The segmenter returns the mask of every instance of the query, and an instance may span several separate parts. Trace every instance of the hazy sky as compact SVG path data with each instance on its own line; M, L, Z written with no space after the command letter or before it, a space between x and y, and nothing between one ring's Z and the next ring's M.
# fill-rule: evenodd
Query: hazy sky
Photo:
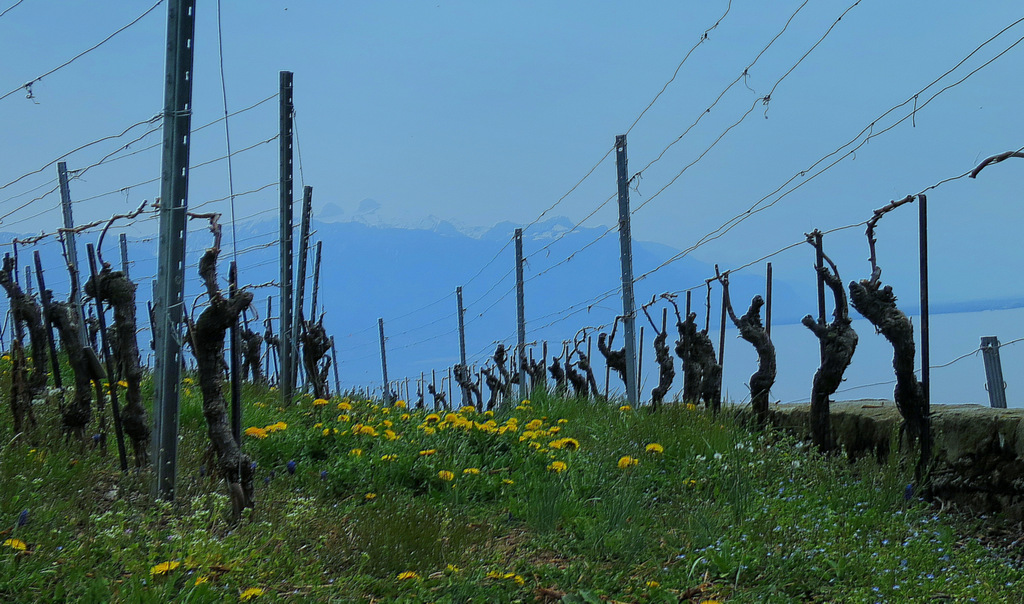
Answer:
M721 19L628 136L630 175L638 171L685 131L742 72L802 5L800 1L666 2L279 2L223 2L224 69L229 109L236 112L276 93L279 69L294 70L302 181L315 187L316 208L331 201L351 213L365 197L381 202L385 214L406 220L432 215L473 226L532 221L570 189L611 147L661 89L705 30ZM700 122L637 180L634 207L633 237L685 248L854 137L878 133L913 111L914 100L870 126L877 117L913 96L988 39L1024 15L1020 0L983 2L861 0L778 85L767 105L759 102L853 3L808 0L779 38ZM915 100L920 110L799 189L693 254L703 260L736 267L802 238L804 232L860 222L885 203L966 171L988 155L1024 146L1024 42L957 86L928 99L1024 38L1024 22L1012 27ZM31 100L22 90L0 101L0 186L72 149L157 115L162 110L166 3L95 51L33 85ZM977 181L962 179L930 192L934 297L948 300L1024 295L1021 189L1024 161L1012 160L986 170ZM0 19L0 95L8 92L100 41L153 5L150 1L52 2L25 0ZM233 150L256 146L234 157L235 191L269 188L237 199L239 218L263 212L268 242L275 237L277 146L278 123L276 98L230 120ZM159 146L91 169L71 184L74 206L78 223L124 211L158 195L159 183L124 188L159 177ZM56 170L48 168L0 191L0 231L37 232L60 226L56 192L14 210L51 189ZM218 59L217 4L203 1L197 15L194 127L223 116ZM890 279L916 287L916 211L911 206L882 221L879 259ZM616 191L613 154L550 214L582 220ZM69 169L82 169L153 129L121 155L159 143L158 122L68 156ZM868 274L862 228L825 238L846 279ZM225 161L194 169L190 205L228 196ZM224 130L220 123L193 135L193 165L225 155ZM811 248L797 248L775 259L776 275L808 275ZM609 202L586 223L614 225L616 206ZM850 149L846 149L788 185L799 184ZM128 231L136 235L156 232L152 219ZM708 148L749 110L746 118ZM676 183L654 195L682 170ZM209 205L229 214L226 202Z

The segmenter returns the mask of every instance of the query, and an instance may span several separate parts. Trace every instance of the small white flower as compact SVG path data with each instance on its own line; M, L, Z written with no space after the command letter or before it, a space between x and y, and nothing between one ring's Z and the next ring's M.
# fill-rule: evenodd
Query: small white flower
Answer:
M801 464L799 460L795 460L792 462L792 466L795 468L799 468Z
M714 455L714 459L717 460L721 460L722 458L722 454L716 452Z

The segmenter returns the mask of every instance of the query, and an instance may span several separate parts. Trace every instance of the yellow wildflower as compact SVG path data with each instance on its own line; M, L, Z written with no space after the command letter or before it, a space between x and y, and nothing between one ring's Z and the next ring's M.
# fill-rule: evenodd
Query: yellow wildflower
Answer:
M289 425L282 421L280 421L269 425L264 428L268 434L278 431L285 431Z
M557 473L561 473L567 469L567 463L560 461L555 461L547 466L547 470Z
M350 416L345 414L344 414L337 416L337 421L340 422L346 422L344 423L350 422Z
M530 431L535 431L539 429L543 425L543 421L539 419L533 419L525 426L525 430Z
M180 566L180 562L176 561L170 561L164 562L151 567L150 572L151 576L157 576L166 575Z
M509 485L513 485L514 483L515 482L511 479L506 479L508 478L502 480L503 484Z
M391 409L387 407L383 407L385 408L381 409L381 413L385 415L389 415L391 410Z
M437 450L435 449L430 449L426 450L421 450L419 453L420 456L428 456L436 454Z
M623 405L619 407L619 410L623 412L631 411L632 407L629 405Z
M403 413L400 417L401 420L409 420L411 417L412 416L408 413Z
M420 577L416 572L412 571L405 571L397 575L397 580L404 581L406 580L417 579Z
M374 427L366 425L358 424L353 428L353 433L358 434L362 434L367 435L373 437L378 435L378 434Z
M322 432L322 435L326 437L330 435L331 433L331 428L324 428ZM335 430L334 428L335 433L337 432L336 428Z
M477 468L467 468L463 470L463 474L474 474L472 475L480 474L480 470Z
M660 586L660 583L656 581L652 580L648 581L647 581L645 585L649 588L656 588Z
M317 407L326 406L329 402L325 399L322 398L318 398L313 401L312 406Z
M555 434L559 432L561 428L559 427L561 426L553 426L548 430L549 434Z
M437 433L435 428L427 427L423 427L422 429L425 434L430 435Z
M531 403L532 402L528 399L525 399L520 403L525 406L529 406Z
M376 498L377 494L372 492L368 492L364 496L366 500L371 500Z
M493 410L489 410L485 412L484 411L484 416L489 418L493 418L494 414L494 412Z
M245 435L249 436L254 438L263 439L267 437L268 433L265 429L256 427L249 427L244 431Z
M243 602L249 601L255 599L264 595L265 591L261 588L248 588L240 593L239 599Z
M208 583L208 578L205 576L198 576L195 581L194 585L197 586L206 583Z
M406 401L402 400L399 400L394 403L394 407L403 409L408 407Z
M692 411L696 410L697 409L696 405L692 403L688 403L686 406L686 409Z
M341 401L343 402L338 403L337 408L338 410L347 411L351 411L353 407L352 407L351 403L350 403L346 401Z
M567 437L550 442L548 446L552 449L560 449L577 450L580 446L578 441L575 439Z
M446 568L446 572L451 573L456 573L461 572L461 569L457 566L452 564L448 564Z
M350 450L349 454L350 456L361 457L363 453L362 449L358 448L354 448Z
M438 476L441 480L446 481L452 481L454 478L454 473L450 471L446 470L442 470L438 472Z
M385 438L392 441L398 439L399 437L393 430L389 429L387 429L384 433Z
M651 443L645 446L645 450L646 452L658 454L662 454L664 450L663 446L657 443Z
M127 388L129 384L128 383L126 380L121 380L117 382L119 386L123 388Z
M323 423L321 422L319 422L313 425L314 428L321 428L323 425Z
M436 413L429 413L424 419L424 423L428 424L433 423L439 422L441 420L440 416Z
M636 466L639 462L639 460L627 455L628 456L623 456L618 460L617 464L619 469L624 469L628 468L632 466Z
M568 420L563 418L561 419L560 419L556 422L560 425L563 425L568 423Z
M393 423L389 420L385 420L381 423L387 428L391 428L393 425Z
M17 551L27 551L27 544L22 540L13 538L9 538L3 542L3 546L12 548Z
M382 462L383 461L389 461L387 462L396 461L399 457L395 454L386 454L381 457Z

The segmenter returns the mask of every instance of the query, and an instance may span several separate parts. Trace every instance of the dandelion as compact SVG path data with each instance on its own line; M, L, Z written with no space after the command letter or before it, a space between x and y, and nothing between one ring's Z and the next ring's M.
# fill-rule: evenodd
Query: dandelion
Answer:
M392 422L389 420L384 420L382 423L383 426L385 426L385 428L389 428L393 427L393 422Z
M394 407L403 409L408 407L406 401L402 400L399 400L394 403Z
M424 419L424 423L427 424L436 423L441 421L440 416L436 413L429 413Z
M198 586L202 584L208 583L208 578L205 576L198 576L195 581L194 586Z
M407 580L418 579L420 576L416 572L412 571L405 571L397 575L397 580L403 581Z
M560 449L575 450L579 449L579 442L575 439L567 437L550 442L548 446L552 449Z
M628 456L623 456L618 460L617 465L619 469L626 469L632 466L638 466L639 460L627 455Z
M352 456L357 457L361 457L363 453L362 449L356 448L354 448L350 450L349 455Z
M651 588L656 588L660 586L660 583L656 581L652 580L645 582L646 587Z
M338 415L337 420L339 422L343 422L347 423L350 422L350 416L345 414L340 414L342 415Z
M458 412L459 413L465 413L467 414L471 413L475 413L476 409L472 406L471 405L467 405L462 407L461 407Z
M262 596L266 593L262 588L248 588L240 593L239 599L243 602L249 601Z
M365 494L364 498L367 500L372 500L376 498L378 494L371 492L369 492Z
M433 455L437 453L437 449L430 449L426 450L421 450L419 453L420 456L429 456Z
M121 380L117 382L118 386L122 387L123 388L127 388L129 384L128 383L126 380Z
M3 546L12 548L16 551L27 551L27 544L22 540L13 538L9 538L3 542Z
M411 417L412 416L408 413L403 413L400 417L401 420L406 421L404 420L409 420Z
M559 427L561 426L553 426L548 430L549 434L555 434L559 432L561 428Z
M627 412L632 410L632 407L629 405L623 405L618 408L622 412Z
M390 462L395 461L398 459L398 455L394 454L386 454L381 457L381 460L384 461Z
M346 401L338 402L337 409L343 411L351 411L353 408L350 402Z
M280 421L269 425L264 428L268 433L287 430L288 424L282 421Z
M568 420L563 418L557 421L557 424L562 425L564 425L568 423Z
M651 443L645 446L645 451L649 453L662 454L664 451L664 447L657 443Z
M448 564L446 568L446 572L451 573L456 573L461 572L461 569L457 566L452 564Z
M514 483L515 482L511 479L506 479L508 478L502 480L503 484L508 485L513 485Z
M696 405L692 403L688 403L686 406L686 409L690 411L694 411L697 409Z
M385 436L387 440L396 440L400 437L393 431L394 430L389 429L385 430L384 435Z
M450 471L446 470L442 470L438 472L438 477L442 480L447 482L454 480L454 473Z
M180 566L180 562L176 561L170 561L166 562L162 562L150 568L150 573L153 577L158 576L166 575Z
M559 473L564 472L567 468L567 463L560 461L554 461L547 466L547 470L552 472Z
M480 474L480 470L477 468L467 468L463 470L463 474L467 474L476 475Z
M265 429L256 427L249 427L244 431L245 435L251 437L259 439L263 439L267 437L268 433Z
M353 433L367 435L373 437L377 436L378 434L374 427L366 425L357 424L353 429Z
M529 422L525 427L525 431L535 431L539 429L543 425L543 421L539 419L534 419Z
M320 407L325 406L329 403L326 399L320 398L318 398L313 401L312 405L315 407Z

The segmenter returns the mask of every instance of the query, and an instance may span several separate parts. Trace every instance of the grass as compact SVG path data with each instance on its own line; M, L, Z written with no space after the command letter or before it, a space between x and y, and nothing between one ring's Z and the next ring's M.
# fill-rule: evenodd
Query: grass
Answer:
M257 465L257 507L234 528L227 523L229 505L223 484L205 473L205 431L197 389L186 384L182 409L178 496L173 504L149 498L150 473L118 474L113 445L107 458L59 438L59 419L51 404L37 407L41 427L32 438L14 438L6 422L0 429L0 602L183 602L290 601L527 602L538 601L593 602L813 602L1016 601L1022 571L970 539L962 538L955 520L907 494L909 475L896 459L880 467L874 462L823 458L781 434L751 432L727 412L715 417L686 405L668 405L655 414L604 404L544 396L492 416L466 412L436 414L337 398L318 405L308 397L285 409L274 392L246 386L245 427L270 429L243 438Z

